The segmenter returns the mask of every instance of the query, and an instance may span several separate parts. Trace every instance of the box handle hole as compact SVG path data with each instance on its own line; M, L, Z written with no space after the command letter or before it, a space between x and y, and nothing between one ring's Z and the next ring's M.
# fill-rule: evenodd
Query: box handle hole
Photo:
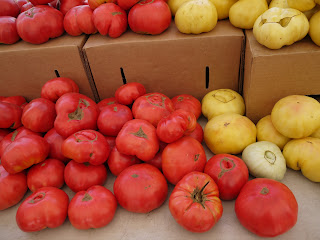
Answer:
M59 78L60 76L59 71L58 70L54 70L56 77Z
M123 68L121 67L120 69L121 75L123 82L123 84L126 84L127 82L125 74Z
M209 76L209 68L210 67L206 66L206 70L204 71L206 71L205 78L206 89L210 88L209 87L209 79L210 81Z

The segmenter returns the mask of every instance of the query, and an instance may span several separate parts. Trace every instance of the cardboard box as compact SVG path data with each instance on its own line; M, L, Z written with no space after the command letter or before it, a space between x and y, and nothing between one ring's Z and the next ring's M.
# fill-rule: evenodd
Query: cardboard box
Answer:
M244 36L243 31L232 26L229 21L219 21L217 25L211 32L198 35L189 35L180 33L174 23L162 34L155 36L138 34L128 31L119 38L115 39L99 35L100 34L90 36L84 47L84 52L91 70L94 81L101 99L113 96L117 88L121 86L124 82L139 82L145 85L147 92L160 92L165 94L171 98L179 94L190 94L201 100L206 93L215 89L224 88L229 88L238 91L239 87L239 74L241 54L244 43Z
M293 45L284 47L278 50L271 50L259 44L254 37L252 31L246 31L246 41L245 64L243 90L243 94L246 105L246 116L250 118L255 123L263 117L270 114L275 103L282 98L286 96L295 94L308 95L320 95L320 47L314 44L308 36L301 41L294 43Z
M73 37L66 34L58 38L52 39L46 43L39 45L35 45L22 41L12 45L0 45L0 70L1 74L0 83L0 96L4 96L23 95L28 101L40 97L42 85L49 80L56 77L55 70L57 70L61 77L68 77L74 80L79 86L80 92L94 99L94 94L88 79L84 64L81 50L88 37L84 35L77 37Z

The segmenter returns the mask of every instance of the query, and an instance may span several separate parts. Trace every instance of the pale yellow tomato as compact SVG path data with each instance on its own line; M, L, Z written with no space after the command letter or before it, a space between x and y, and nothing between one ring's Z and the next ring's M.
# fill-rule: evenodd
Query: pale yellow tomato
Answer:
M314 0L287 0L289 7L292 8L296 9L302 12L310 10L315 7L316 4Z
M232 5L238 1L239 0L209 0L212 1L216 8L217 9L218 17L219 20L224 19L229 17L229 11Z
M287 0L272 0L269 6L269 9L273 7L285 8L289 8L289 6L287 2Z
M320 128L319 128L311 135L309 136L311 137L320 138Z
M320 11L318 11L311 17L310 21L310 25L309 34L313 42L319 46L320 46Z
M189 1L191 0L168 0L168 2L167 2L173 16L175 15L179 7L184 3Z

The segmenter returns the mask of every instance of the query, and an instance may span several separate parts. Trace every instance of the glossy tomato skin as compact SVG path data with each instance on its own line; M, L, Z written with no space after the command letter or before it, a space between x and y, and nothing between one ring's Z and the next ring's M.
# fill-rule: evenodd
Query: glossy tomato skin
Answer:
M67 93L62 96L59 99L56 103L56 107L57 117L54 123L54 126L57 132L62 136L66 138L72 134L78 131L86 129L90 129L95 130L97 126L96 122L99 114L99 110L96 104L93 100L86 96L78 93Z
M284 233L291 229L297 223L298 209L298 204L294 195L288 187L280 182L271 179L261 178L257 178L247 182L242 189L235 202L235 211L238 219L242 225L250 231L262 237L274 237Z
M44 137L44 139L48 142L50 146L50 150L49 157L55 159L57 159L65 163L69 162L70 160L69 158L65 157L62 153L61 147L63 142L65 139L65 138L58 134L56 130L53 128L47 132Z
M31 8L25 11L18 16L17 21L17 30L20 37L25 41L34 44L40 44L46 42L51 38L55 38L60 36L64 33L63 22L63 14L58 10L48 6L44 5L40 5ZM46 31L41 30L46 28Z
M132 110L134 118L139 119L143 119L149 121L155 127L157 127L158 122L164 117L168 116L168 115L174 111L174 107L172 102L166 95L159 93L149 93L137 98L132 107Z
M53 128L56 115L55 104L52 102L44 98L38 98L33 100L26 105L23 110L21 121L24 126L29 129L35 132L46 132Z
M22 126L21 119L22 113L22 109L18 106L14 104L4 102L0 102L0 113L2 113L0 116L0 128L7 128L16 129Z
M125 10L129 10L132 7L137 3L140 1L138 0L117 0L117 4L123 9Z
M10 103L15 104L21 107L23 105L27 103L26 100L23 96L12 96L8 97L3 98L5 99L0 100L0 101Z
M92 130L82 130L75 133L68 137L62 144L62 154L67 157L79 163L87 162L93 165L99 165L104 163L107 159L110 153L110 149L108 144L104 136L100 133L96 131Z
M202 111L201 109L201 105L200 101L191 95L185 94L180 94L182 95L178 95L171 99L173 103L176 110L179 109L184 109L184 110L192 112L195 116L197 120L201 115Z
M111 222L115 214L117 207L117 201L114 195L109 190L102 186L91 186L87 191L82 191L77 193L70 202L68 210L68 216L71 223L75 228L80 229L100 228L105 226Z
M20 8L19 7L14 0L0 0L0 16L7 16L16 17L18 16L20 12Z
M95 185L103 185L105 182L107 178L107 172L106 168L103 164L95 166L87 163L83 164L84 163L78 163L73 160L71 160L66 166L65 168L64 177L66 185L74 192L85 191L89 188Z
M197 122L196 127L191 133L184 134L191 137L195 139L201 143L203 142L204 134L204 132L200 124L198 123Z
M32 232L39 231L45 228L54 228L58 227L63 224L67 216L68 206L69 202L69 198L67 194L62 190L57 188L51 187L45 187L39 189L28 197L22 203L19 207L16 214L16 220L17 224L22 231L28 232Z
M60 77L49 80L43 86L41 90L41 97L49 100L55 103L61 96L67 93L76 92L74 93L79 93L79 88L77 84L71 79L69 78Z
M206 162L206 157L205 152L202 145L196 140L188 136L184 136L186 137L181 138L175 142L168 144L163 151L162 156L162 170L167 180L174 185L175 185L187 174L193 171L203 172Z
M168 187L167 182L165 178L161 172L155 167L149 164L137 164L127 168L123 171L120 174L115 180L113 188L115 196L118 202L122 207L131 212L143 213L147 213L159 207L163 204L167 197L168 191Z
M107 35L113 38L115 38L119 37L126 31L128 23L127 22L127 15L125 11L120 7L117 5L113 3L105 3L96 8L93 13L93 19L94 25L101 35Z
M116 100L120 103L125 105L129 105L133 103L137 98L145 94L146 94L146 90L144 86L140 83L135 82L131 82L123 85L116 90L115 95Z
M16 174L10 174L4 169L2 165L0 165L0 190L1 188L0 195L0 211L8 208L15 205L16 204L21 200L27 191L28 190L27 183L27 178L25 172L21 172Z
M204 172L210 176L215 182L218 186L220 194L220 198L223 200L231 200L235 199L238 195L243 186L247 183L249 176L248 168L247 167L243 160L233 155L227 154L217 154L208 160L205 167Z
M220 199L219 198L219 191L217 186L211 177L205 173L197 172L191 172L183 177L176 185L169 199L169 209L176 222L189 231L194 232L205 232L209 230L218 222L222 215L223 211L223 207Z
M116 104L118 103L115 97L109 97L111 98L107 98L100 101L97 105L100 111L106 106L107 106L111 105Z
M27 176L27 180L28 188L33 192L34 192L40 188L45 187L52 187L61 188L64 184L64 170L65 166L64 163L59 160L55 159L46 159L46 160L31 167L28 172Z
M100 113L97 121L97 125L100 132L105 135L110 136L114 136L116 137L125 123L133 119L133 116L130 108L124 105L120 104L111 104L113 105L106 106L102 109Z
M123 127L116 138L116 145L119 152L128 155L136 156L143 161L149 161L155 156L159 149L159 141L156 134L156 130L154 126L150 123L145 120L139 119L134 119L125 123Z
M85 1L83 0L60 0L60 10L64 16L67 12L74 7L82 5L85 5Z
M142 0L132 7L128 15L128 22L130 27L132 31L138 33L156 35L161 33L167 29L170 25L172 18L171 12L169 7L165 1L161 0Z
M114 147L111 152L108 159L107 163L110 170L113 175L118 176L122 171L130 166L141 163L141 160L140 160L135 156L126 155L119 152L117 148L115 147Z
M9 16L0 16L0 43L8 44L12 44L17 42L20 38L20 37L18 34L16 26L16 18Z

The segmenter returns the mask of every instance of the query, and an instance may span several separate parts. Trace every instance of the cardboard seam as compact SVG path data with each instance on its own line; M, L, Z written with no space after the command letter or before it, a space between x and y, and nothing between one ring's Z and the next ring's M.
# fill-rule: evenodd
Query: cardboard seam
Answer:
M240 62L239 68L238 87L239 94L242 95L243 93L243 88L244 74L245 60L246 42L246 37L245 32L243 29L243 34L244 34L241 47Z

